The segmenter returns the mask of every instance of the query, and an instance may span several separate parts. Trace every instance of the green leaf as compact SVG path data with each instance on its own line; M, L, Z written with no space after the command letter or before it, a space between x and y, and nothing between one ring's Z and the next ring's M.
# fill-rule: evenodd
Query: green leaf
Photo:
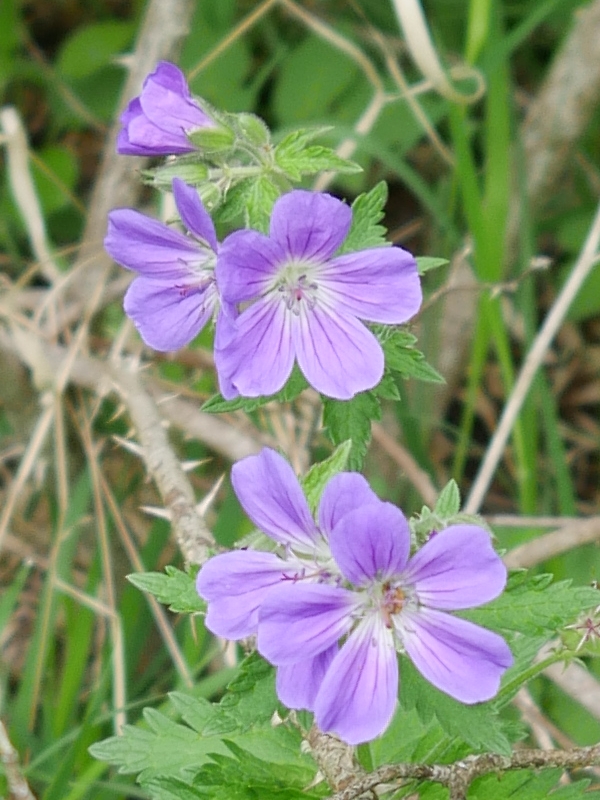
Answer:
M341 157L332 148L307 144L329 128L320 128L311 130L302 129L293 132L286 136L276 147L274 153L274 160L277 167L284 172L291 181L298 181L306 174L314 174L321 171L328 170L350 174L361 172L362 168L358 164Z
M285 764L274 764L267 760L258 758L234 743L227 741L228 755L215 753L191 781L169 778L157 777L143 783L144 788L149 791L153 800L255 800L259 798L275 798L279 800L303 800L322 797L329 793L326 785L321 782L309 789L315 778L316 766L305 757L299 755Z
M378 223L384 218L384 208L387 201L388 191L386 181L381 181L371 190L358 196L352 204L352 224L348 235L337 254L341 254L372 247L391 245L386 239L386 228Z
M332 477L345 469L349 458L352 446L352 441L348 440L339 445L333 453L325 460L312 466L302 481L302 486L308 501L309 507L314 515L317 511L323 490L328 482Z
M254 179L250 178L246 178L234 184L226 191L222 205L215 211L215 221L224 224L233 222L244 218L247 201L249 195L252 189Z
M394 376L391 371L386 370L381 381L373 390L373 391L379 398L396 402L401 400L401 395Z
M373 392L364 392L356 395L350 401L339 401L324 397L323 420L324 426L329 437L335 445L339 445L351 439L352 444L347 464L348 470L357 470L361 468L371 437L371 425L372 421L381 419L381 410L379 400Z
M246 200L246 219L247 227L260 231L264 233L268 233L272 209L275 202L281 193L279 189L268 176L261 175L257 179L253 179L250 190L248 192Z
M356 98L356 88L367 83L356 64L350 57L316 35L308 34L282 61L273 94L273 106L277 122L281 125L304 124L308 120L324 120L330 113L350 121L343 113L344 107Z
M130 44L136 29L135 22L123 21L102 21L77 28L69 37L61 48L57 62L57 69L62 76L73 79L85 78L103 67L108 65L113 57L124 50Z
M393 371L398 372L404 378L416 378L427 382L444 383L444 378L425 359L424 354L413 346L417 338L404 329L378 329L384 354L386 366Z
M440 519L448 519L459 513L460 507L460 492L457 484L452 478L442 490L439 495L435 505L434 512Z
M590 587L572 587L570 581L547 584L547 576L531 576L524 572L518 572L511 575L506 589L502 595L495 600L479 608L461 612L461 615L485 627L500 631L517 631L524 635L533 636L543 633L552 634L575 620L582 611L597 606L599 595L597 590Z
M278 706L273 668L257 656L252 654L241 666L239 674L230 685L220 703L210 703L204 699L178 692L170 696L170 706L182 714L187 725L179 723L153 708L144 709L144 723L138 726L127 725L121 736L109 738L92 746L89 751L95 758L115 765L120 773L127 774L137 773L141 782L159 777L171 776L182 779L195 773L212 754L229 752L223 740L223 736L248 750L257 757L269 759L274 764L286 763L295 758L300 749L300 732L285 725L274 727L270 720Z
M239 673L227 687L227 691L219 703L219 709L234 717L238 726L243 729L252 727L258 723L268 724L278 704L275 688L275 669L255 652L246 658L240 667Z
M314 782L317 767L312 763L298 758L288 763L279 765L255 756L231 742L225 742L233 757L217 754L212 757L212 763L207 763L194 780L194 785L204 792L201 796L211 800L254 800L258 798L277 798L277 800L302 800L322 797L329 792L323 782L310 789L306 788Z
M473 782L469 790L469 800L532 800L545 800L549 798L556 800L598 800L600 793L585 791L589 785L589 780L581 780L563 787L558 783L562 773L560 769L546 769L534 772L522 770L508 771L501 774L490 774L477 779Z
M173 777L156 777L143 782L144 787L150 794L152 800L203 800L206 796L205 792L200 788L196 788L186 781Z
M420 256L422 257L416 257L417 266L419 275L422 275L431 270L436 269L449 263L448 259L437 257Z
M408 659L403 659L401 667L400 701L405 709L415 708L423 722L427 723L435 716L445 732L451 737L458 737L468 744L476 751L489 751L507 755L511 754L511 746L497 712L492 703L480 703L473 705L465 705L435 688L422 677Z
M177 613L194 613L206 610L206 604L199 596L195 587L195 574L184 572L172 566L167 566L164 573L155 572L135 573L127 576L128 580L139 589L154 596L162 603L169 606L170 610Z
M383 735L368 744L372 769L389 763L410 762L417 744L422 741L429 727L421 719L414 708L408 709L399 704L391 723Z
M121 736L113 737L92 745L89 750L93 758L113 764L121 774L137 774L147 771L149 775L154 774L177 775L187 769L198 767L214 749L225 749L218 740L208 738L204 740L187 726L177 725L163 715L154 712L151 729L130 725L124 726Z
M204 403L200 410L211 413L224 413L242 410L248 413L254 411L271 402L285 403L293 401L303 391L308 387L308 383L298 368L295 367L288 381L282 390L274 395L251 398L240 397L227 401L219 393Z
M242 137L246 138L252 145L259 147L267 148L271 142L271 133L268 127L261 118L251 113L241 113L234 116L234 122Z

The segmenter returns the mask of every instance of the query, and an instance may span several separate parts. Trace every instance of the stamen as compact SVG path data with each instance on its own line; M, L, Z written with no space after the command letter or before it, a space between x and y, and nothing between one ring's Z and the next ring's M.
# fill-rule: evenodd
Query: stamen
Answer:
M381 609L386 627L393 628L391 616L401 613L407 599L405 592L398 586L393 586L387 583L382 586L383 591L381 601Z
M315 307L317 300L318 285L314 280L310 280L310 275L306 268L307 264L288 264L279 274L275 288L282 297L287 309L297 316L301 314L302 305L306 304L307 308L311 310Z

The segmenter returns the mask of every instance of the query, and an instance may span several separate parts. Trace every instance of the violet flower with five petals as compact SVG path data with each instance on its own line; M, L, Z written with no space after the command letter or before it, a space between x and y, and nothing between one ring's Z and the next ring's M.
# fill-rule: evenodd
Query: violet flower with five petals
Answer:
M117 138L117 152L121 154L152 157L190 153L197 149L189 140L186 134L196 129L217 127L214 122L204 111L193 98L184 75L178 67L169 62L161 61L153 72L145 79L141 93L129 103L120 120L123 126Z
M467 705L487 700L497 694L502 674L513 663L510 651L502 636L446 612L479 606L499 596L506 583L506 568L493 550L488 532L475 525L452 525L431 538L413 557L409 558L410 535L407 521L397 507L381 502L362 506L341 517L329 535L329 547L345 582L340 585L305 583L301 581L271 589L259 610L258 649L271 663L303 675L303 680L316 686L312 706L319 729L335 733L351 745L366 742L382 733L393 717L398 691L397 649L406 652L422 675L439 689ZM320 654L330 653L343 636L341 648L329 659L326 670L315 671L313 665Z
M240 639L257 634L260 606L276 586L324 581L336 583L341 577L331 557L327 539L340 518L363 506L379 502L362 474L341 473L330 480L324 490L320 501L316 523L313 518L301 487L289 463L275 451L265 448L257 456L250 456L234 464L231 475L235 492L248 517L277 546L277 552L265 552L246 549L236 550L213 557L202 566L197 578L197 592L209 603L205 622L208 629L220 637L231 639ZM305 662L302 669L282 667L278 672L277 688L281 701L287 704L300 703L300 707L312 707L317 687L312 680L314 674L323 676L326 668L337 651L337 643L314 658L307 671Z
M114 209L108 215L108 231L104 241L105 249L117 263L138 273L125 294L124 309L136 326L146 344L159 351L176 350L190 342L219 310L219 300L214 271L218 244L212 219L204 207L196 190L179 179L173 179L173 192L178 211L190 237L133 209Z
M269 237L254 230L241 230L228 235L221 246L216 270L220 289L225 302L242 309L239 317L228 322L228 331L215 346L215 357L221 381L221 391L228 400L238 395L251 397L274 394L284 386L296 361L309 383L322 394L339 399L349 399L357 393L374 387L383 377L384 358L381 346L373 334L360 320L377 323L394 324L406 322L419 310L422 296L416 262L409 253L397 247L378 247L334 256L350 231L353 210L339 200L327 194L294 190L276 200L271 216Z

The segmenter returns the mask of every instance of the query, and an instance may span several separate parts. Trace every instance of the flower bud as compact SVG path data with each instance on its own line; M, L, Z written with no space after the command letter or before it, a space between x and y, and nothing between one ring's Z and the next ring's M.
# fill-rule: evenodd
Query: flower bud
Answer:
M230 150L235 141L235 136L233 131L229 128L220 125L217 127L203 127L187 132L187 138L197 149L207 152L222 152Z
M239 129L249 142L258 147L266 147L270 142L270 132L263 120L253 114L247 113L241 113L237 115L237 121Z

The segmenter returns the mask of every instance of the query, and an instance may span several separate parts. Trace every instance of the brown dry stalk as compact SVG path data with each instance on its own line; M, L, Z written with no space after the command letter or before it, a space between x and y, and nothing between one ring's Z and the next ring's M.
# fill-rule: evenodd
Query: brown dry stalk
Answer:
M385 766L356 780L346 788L333 795L332 800L353 800L365 792L375 789L378 785L417 780L427 781L441 784L449 789L449 800L465 800L470 785L476 778L489 774L518 769L560 768L565 769L577 769L600 764L600 745L563 750L522 749L516 751L509 756L503 756L491 753L469 756L450 765L431 764L398 764Z
M22 774L20 766L19 755L9 739L8 734L4 725L0 719L0 762L3 764L5 776L8 784L9 796L15 800L36 800L32 793L26 780Z
M600 517L592 517L587 519L571 521L566 525L554 531L544 534L533 540L517 547L507 553L503 560L509 569L530 568L551 558L583 545L600 540ZM527 523L524 517L522 524L525 528Z

